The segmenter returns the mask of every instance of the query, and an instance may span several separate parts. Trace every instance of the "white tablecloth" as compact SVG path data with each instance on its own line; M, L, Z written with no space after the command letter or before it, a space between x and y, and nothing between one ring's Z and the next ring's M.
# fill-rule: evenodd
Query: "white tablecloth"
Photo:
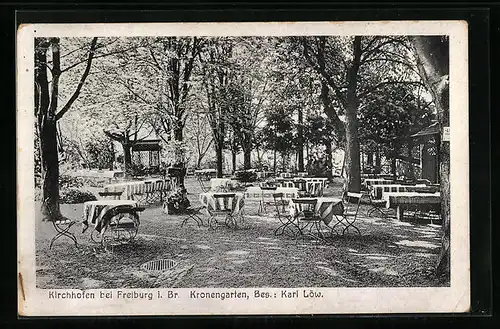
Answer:
M260 199L258 200L268 199L273 200L273 193L283 193L283 200L289 200L293 198L298 198L298 189L294 187L293 188L289 188L277 187L276 189L264 190L259 187L254 186L252 187L248 187L245 191L245 198L252 199Z
M97 231L101 232L102 228L102 219L105 214L112 209L118 206L128 206L132 207L137 206L137 202L132 200L99 200L95 201L89 201L84 203L83 214L83 220L82 222L85 227L92 224Z
M216 210L219 210L223 208L231 208L231 215L236 215L241 212L244 206L244 197L243 193L234 193L208 192L206 193L201 193L199 197L200 197L200 201L202 205L206 206L209 212ZM230 198L226 198L217 200L214 197L215 194L220 195L227 195L234 194L234 197Z
M319 197L317 198L312 198L317 200L315 212L319 214L325 224L328 225L332 220L335 215L343 215L343 206L341 198L323 197ZM292 202L291 201L289 205L289 210L292 217L297 213L297 205ZM311 198L302 198L306 200L310 200Z
M441 203L441 199L440 192L432 193L403 192L398 193L394 192L383 193L383 199L386 200L386 207L389 208L394 207L401 204L437 204Z
M423 193L428 192L434 192L436 187L429 187L424 184L410 185L404 185L396 184L394 185L376 185L372 186L373 188L373 196L376 198L382 198L384 192L385 193L394 192L398 193L407 192L411 192L422 191Z
M104 187L105 192L123 192L125 199L133 199L133 196L137 194L152 193L170 189L170 184L169 180L155 179L148 179L150 180L122 182L122 183L111 184Z

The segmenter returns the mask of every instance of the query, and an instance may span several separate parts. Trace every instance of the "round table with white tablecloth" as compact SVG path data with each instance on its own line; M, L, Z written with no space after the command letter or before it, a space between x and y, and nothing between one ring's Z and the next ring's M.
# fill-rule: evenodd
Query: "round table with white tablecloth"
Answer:
M95 230L99 232L106 226L102 223L102 219L107 212L117 207L128 207L132 208L137 206L137 202L132 200L99 200L95 201L89 201L84 203L82 224L85 230L89 225L93 225Z

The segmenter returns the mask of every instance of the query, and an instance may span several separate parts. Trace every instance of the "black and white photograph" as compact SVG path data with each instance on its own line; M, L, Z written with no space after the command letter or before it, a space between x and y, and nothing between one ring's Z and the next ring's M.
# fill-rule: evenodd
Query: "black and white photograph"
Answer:
M467 26L462 22L422 22L264 23L188 24L37 24L25 26L18 31L18 134L20 313L30 315L366 313L465 311L469 308L468 202L467 63Z

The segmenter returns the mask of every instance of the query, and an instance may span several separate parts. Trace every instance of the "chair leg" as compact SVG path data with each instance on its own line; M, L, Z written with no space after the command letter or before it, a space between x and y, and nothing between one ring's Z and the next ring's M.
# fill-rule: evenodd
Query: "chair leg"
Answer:
M336 216L338 215L334 215L337 220L337 224L336 222L331 228L332 235L333 237L333 232L334 230L337 236L338 234L338 232L334 229L339 225L343 225L344 227L348 225L345 222L344 224L344 219L343 215L339 220L339 217Z
M218 223L215 217L214 216L210 216L209 221L208 219L209 227L210 229L215 230L218 224Z
M343 235L347 232L350 227L354 228L358 233L361 237L361 233L360 231L354 224L356 220L355 218L353 221L349 221L346 216L346 218L345 219L347 223L347 226L343 229L342 234Z
M78 247L77 239L76 238L73 233L69 232L70 228L77 222L69 223L71 224L66 224L66 227L64 228L59 227L56 223L53 222L53 225L57 233L51 240L49 245L49 249L51 249L55 241L64 236L69 238L74 242L76 247Z

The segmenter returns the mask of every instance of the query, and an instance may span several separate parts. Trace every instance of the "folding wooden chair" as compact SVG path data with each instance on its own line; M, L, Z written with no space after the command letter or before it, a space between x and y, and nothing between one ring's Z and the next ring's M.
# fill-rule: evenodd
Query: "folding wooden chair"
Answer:
M344 227L342 234L343 235L351 228L357 231L360 236L361 232L355 224L358 214L362 197L364 197L362 193L347 192L346 197L343 201L344 201L344 211L342 215ZM352 210L351 201L353 199L358 199L354 206L354 210Z
M62 237L66 237L70 239L74 242L76 247L78 247L78 243L76 238L74 234L70 232L70 228L78 221L71 219L57 220L53 220L54 218L53 212L50 206L45 207L49 212L52 224L56 232L56 234L51 240L49 244L49 249L51 249L55 241Z
M198 226L199 227L204 225L202 218L199 216L203 215L201 212L202 209L207 208L204 206L200 206L198 207L188 207L185 211L186 215L181 223L181 228L187 221L191 220L195 221Z
M233 207L232 209L232 204L235 197L235 193L226 193L222 194L214 194L213 197L215 201L215 208L208 207L208 211L210 216L209 221L209 227L214 230L218 224L217 218L220 217L224 218L224 224L230 228L236 225L235 221L232 215Z
M162 192L164 188L164 184L165 184L164 180L158 180L151 184L152 185L150 189L146 195L147 202L150 204L161 203L163 202L163 196Z
M299 232L302 237L307 235L315 239L318 238L322 241L326 242L320 227L322 220L321 216L317 213L316 209L317 199L292 199L296 210L295 217L297 221L297 225ZM312 233L313 229L316 229L317 235ZM308 232L305 231L309 228Z
M294 237L298 234L298 227L293 220L292 216L286 213L285 205L288 203L283 199L284 193L273 193L274 204L276 212L275 217L281 223L274 231L274 235L278 236L284 234L286 229L291 232ZM297 228L296 233L291 227Z
M201 177L201 175L199 175L198 174L197 179L200 185L201 189L204 193L208 192L210 189L209 187L205 186L205 185Z
M277 187L275 186L261 186L262 193L261 195L261 199L259 203L258 214L265 213L267 210L267 206L274 206L274 200L272 201L268 201L268 198L266 201L265 194L273 193L271 192L276 191Z
M381 210L385 207L386 201L381 199L375 199L374 196L374 187L372 186L366 186L364 190L361 191L363 197L368 198L369 206L371 206L367 209L366 216L370 216L374 214L376 212L380 214L383 218L387 218L389 216L388 215L385 211Z
M93 242L106 246L112 241L122 244L132 242L136 237L140 223L139 216L139 212L145 211L145 207L133 207L126 205L122 206L118 206L113 208L104 214L99 226L92 230L90 237Z
M77 239L76 238L74 234L69 231L70 229L76 222L75 220L67 219L69 220L64 220L52 221L52 223L57 233L56 234L51 240L50 242L49 249L51 249L54 242L61 237L65 236L69 238L74 242L76 247L78 247Z

